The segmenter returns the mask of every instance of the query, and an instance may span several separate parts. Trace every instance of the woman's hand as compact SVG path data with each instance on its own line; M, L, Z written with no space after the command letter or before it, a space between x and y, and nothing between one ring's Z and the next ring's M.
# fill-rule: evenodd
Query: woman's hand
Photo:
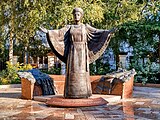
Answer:
M47 29L43 27L39 27L40 30L45 33L48 33L48 30Z

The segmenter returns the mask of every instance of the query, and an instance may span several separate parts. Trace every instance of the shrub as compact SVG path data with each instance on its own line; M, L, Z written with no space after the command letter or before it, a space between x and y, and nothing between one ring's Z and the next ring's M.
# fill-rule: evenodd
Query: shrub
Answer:
M154 62L152 62L148 59L146 62L142 63L138 62L139 61L134 61L134 64L132 60L132 67L134 67L137 73L135 76L135 82L141 82L142 84L151 83L158 83L159 81L158 77L156 76L158 75L160 71L159 72L160 68L160 65L158 63Z
M104 63L103 63L102 59L98 59L95 63L90 64L89 68L90 66L90 75L104 75L112 71L110 68L110 66L108 62Z
M60 75L61 73L61 68L60 68L53 66L51 69L47 70L40 70L45 73L50 74Z
M29 64L23 65L23 66L18 63L16 64L11 64L8 60L6 63L7 65L7 67L4 71L3 69L0 75L0 84L11 84L20 83L20 78L18 76L17 72L21 70L21 71L26 70L32 69L32 66Z

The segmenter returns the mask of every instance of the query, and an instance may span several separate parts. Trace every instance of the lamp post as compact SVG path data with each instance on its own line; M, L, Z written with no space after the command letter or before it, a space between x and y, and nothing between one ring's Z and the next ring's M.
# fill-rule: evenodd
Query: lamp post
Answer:
M124 69L126 68L126 61L127 53L123 52L122 51L119 55L119 63L120 65L118 66Z

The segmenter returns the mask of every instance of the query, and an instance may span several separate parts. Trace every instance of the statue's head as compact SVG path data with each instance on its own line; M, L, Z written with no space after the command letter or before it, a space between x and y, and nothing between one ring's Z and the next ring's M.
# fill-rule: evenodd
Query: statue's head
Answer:
M80 21L82 18L84 13L82 9L77 7L78 8L74 8L72 13L75 21L76 23L80 22Z

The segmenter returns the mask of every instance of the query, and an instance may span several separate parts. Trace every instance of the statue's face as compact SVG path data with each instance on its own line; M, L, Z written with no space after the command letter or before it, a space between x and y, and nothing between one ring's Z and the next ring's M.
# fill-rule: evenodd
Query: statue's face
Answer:
M74 16L74 20L77 22L79 22L81 20L82 16L83 15L79 12L76 12L72 15Z

